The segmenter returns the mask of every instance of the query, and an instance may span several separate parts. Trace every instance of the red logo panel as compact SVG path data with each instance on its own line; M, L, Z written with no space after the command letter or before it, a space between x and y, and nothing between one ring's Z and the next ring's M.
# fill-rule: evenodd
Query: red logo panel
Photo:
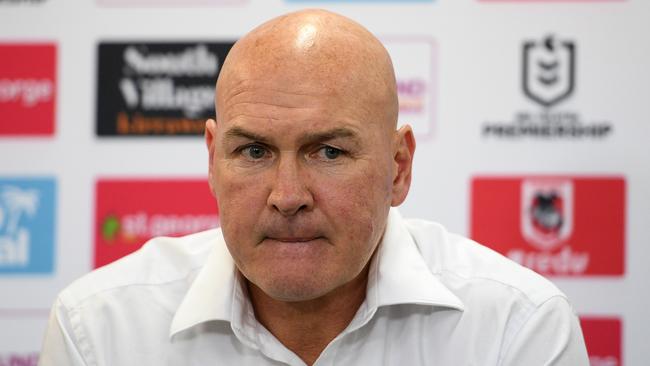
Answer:
M523 3L538 3L542 2L555 3L587 3L610 2L622 2L627 0L478 0L484 2L500 2Z
M218 226L218 210L216 202L205 179L195 180L98 180L96 188L95 268L112 262L140 248L148 239L158 236L179 236L208 229Z
M0 44L0 135L52 135L54 131L56 84L56 46L52 44Z
M591 275L622 275L624 271L625 213L625 180L619 177L532 176L528 177L477 177L472 180L471 238L496 250L515 261L544 275L572 276Z
M622 331L621 322L619 318L581 317L580 321L590 361L590 366L622 366L621 347L621 335Z

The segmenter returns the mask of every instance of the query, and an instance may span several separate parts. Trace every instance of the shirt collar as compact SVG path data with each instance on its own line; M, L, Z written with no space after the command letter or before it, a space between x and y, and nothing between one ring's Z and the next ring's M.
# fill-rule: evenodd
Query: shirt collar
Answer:
M416 244L406 227L398 209L392 208L389 213L386 229L381 243L370 268L366 301L368 311L384 306L399 304L415 304L452 308L463 311L464 307L460 299L443 284L438 278L438 274L433 273L422 257ZM437 243L430 243L431 246Z
M397 209L391 208L385 232L376 254L371 261L366 299L360 311L371 315L378 307L400 304L414 304L436 306L464 310L463 303L432 272L419 253L417 246L404 224L402 218ZM241 277L236 271L234 262L221 235L219 236L204 265L198 273L173 318L170 329L170 337L184 330L205 322L217 320L228 321L235 331L245 328L244 334L248 334L256 327L252 307L241 284Z
M235 297L235 290L239 281L236 272L234 262L221 235L219 235L203 266L199 271L189 288L173 318L170 329L170 337L184 330L205 322L215 320L230 321L232 316L233 301Z

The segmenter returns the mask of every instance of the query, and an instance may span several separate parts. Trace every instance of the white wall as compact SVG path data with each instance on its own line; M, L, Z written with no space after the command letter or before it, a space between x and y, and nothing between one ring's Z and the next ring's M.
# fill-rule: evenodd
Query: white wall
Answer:
M53 136L0 136L0 179L51 176L56 182L54 270L47 274L0 274L0 365L10 364L11 358L32 361L39 349L48 310L56 295L69 282L92 269L95 238L95 184L99 178L206 178L207 157L201 137L99 137L95 135L97 48L99 41L232 41L268 18L303 7L324 7L358 20L381 38L393 54L399 79L405 83L416 80L425 82L425 91L411 95L413 103L423 103L423 113L402 113L402 123L414 123L418 139L412 193L402 208L403 214L440 221L451 230L470 235L471 179L477 176L618 176L625 180L624 240L608 247L587 243L587 251L622 250L624 254L623 274L550 277L569 297L582 316L619 318L622 324L623 364L644 365L650 356L646 341L650 322L644 312L650 305L647 280L650 274L646 261L650 256L650 160L648 110L650 88L650 3L642 0L612 1L486 1L470 0L333 2L262 0L238 1L194 0L195 7L179 0L141 1L142 8L119 6L131 2L114 0L88 1L45 0L24 2L0 1L0 43L46 41L57 45L56 121ZM613 131L601 138L500 138L481 134L485 122L512 122L519 111L539 115L545 109L525 96L521 89L522 48L525 40L538 41L550 33L576 44L575 90L568 98L549 109L549 113L578 113L583 123L607 122ZM583 211L609 209L598 205L600 191ZM0 132L8 121L0 112ZM494 208L494 215L504 214L499 206Z

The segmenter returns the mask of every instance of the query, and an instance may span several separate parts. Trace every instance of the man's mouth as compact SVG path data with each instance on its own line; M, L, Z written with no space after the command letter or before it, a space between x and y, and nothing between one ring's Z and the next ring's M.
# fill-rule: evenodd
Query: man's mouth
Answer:
M279 242L288 243L304 243L316 240L322 238L318 236L309 236L301 237L303 236L299 237L267 237L267 239Z

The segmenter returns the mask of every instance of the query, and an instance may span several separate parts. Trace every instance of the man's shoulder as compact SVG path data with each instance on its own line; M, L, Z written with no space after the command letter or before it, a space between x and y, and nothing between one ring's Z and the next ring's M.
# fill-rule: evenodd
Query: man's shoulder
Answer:
M551 298L559 296L565 298L564 294L551 282L537 273L516 263L493 250L483 245L463 236L449 232L439 223L418 219L409 219L404 221L405 226L416 244L423 258L432 272L438 276L450 289L460 295L464 293L478 294L483 293L487 296L499 297L507 294L524 299L533 307L537 307Z
M158 287L179 282L185 282L188 287L192 277L203 265L209 253L221 236L221 229L213 229L181 237L158 237L150 239L138 250L114 262L94 270L71 283L60 293L59 298L63 303L69 306L75 306L90 298L100 295L137 286L141 288L148 287Z

